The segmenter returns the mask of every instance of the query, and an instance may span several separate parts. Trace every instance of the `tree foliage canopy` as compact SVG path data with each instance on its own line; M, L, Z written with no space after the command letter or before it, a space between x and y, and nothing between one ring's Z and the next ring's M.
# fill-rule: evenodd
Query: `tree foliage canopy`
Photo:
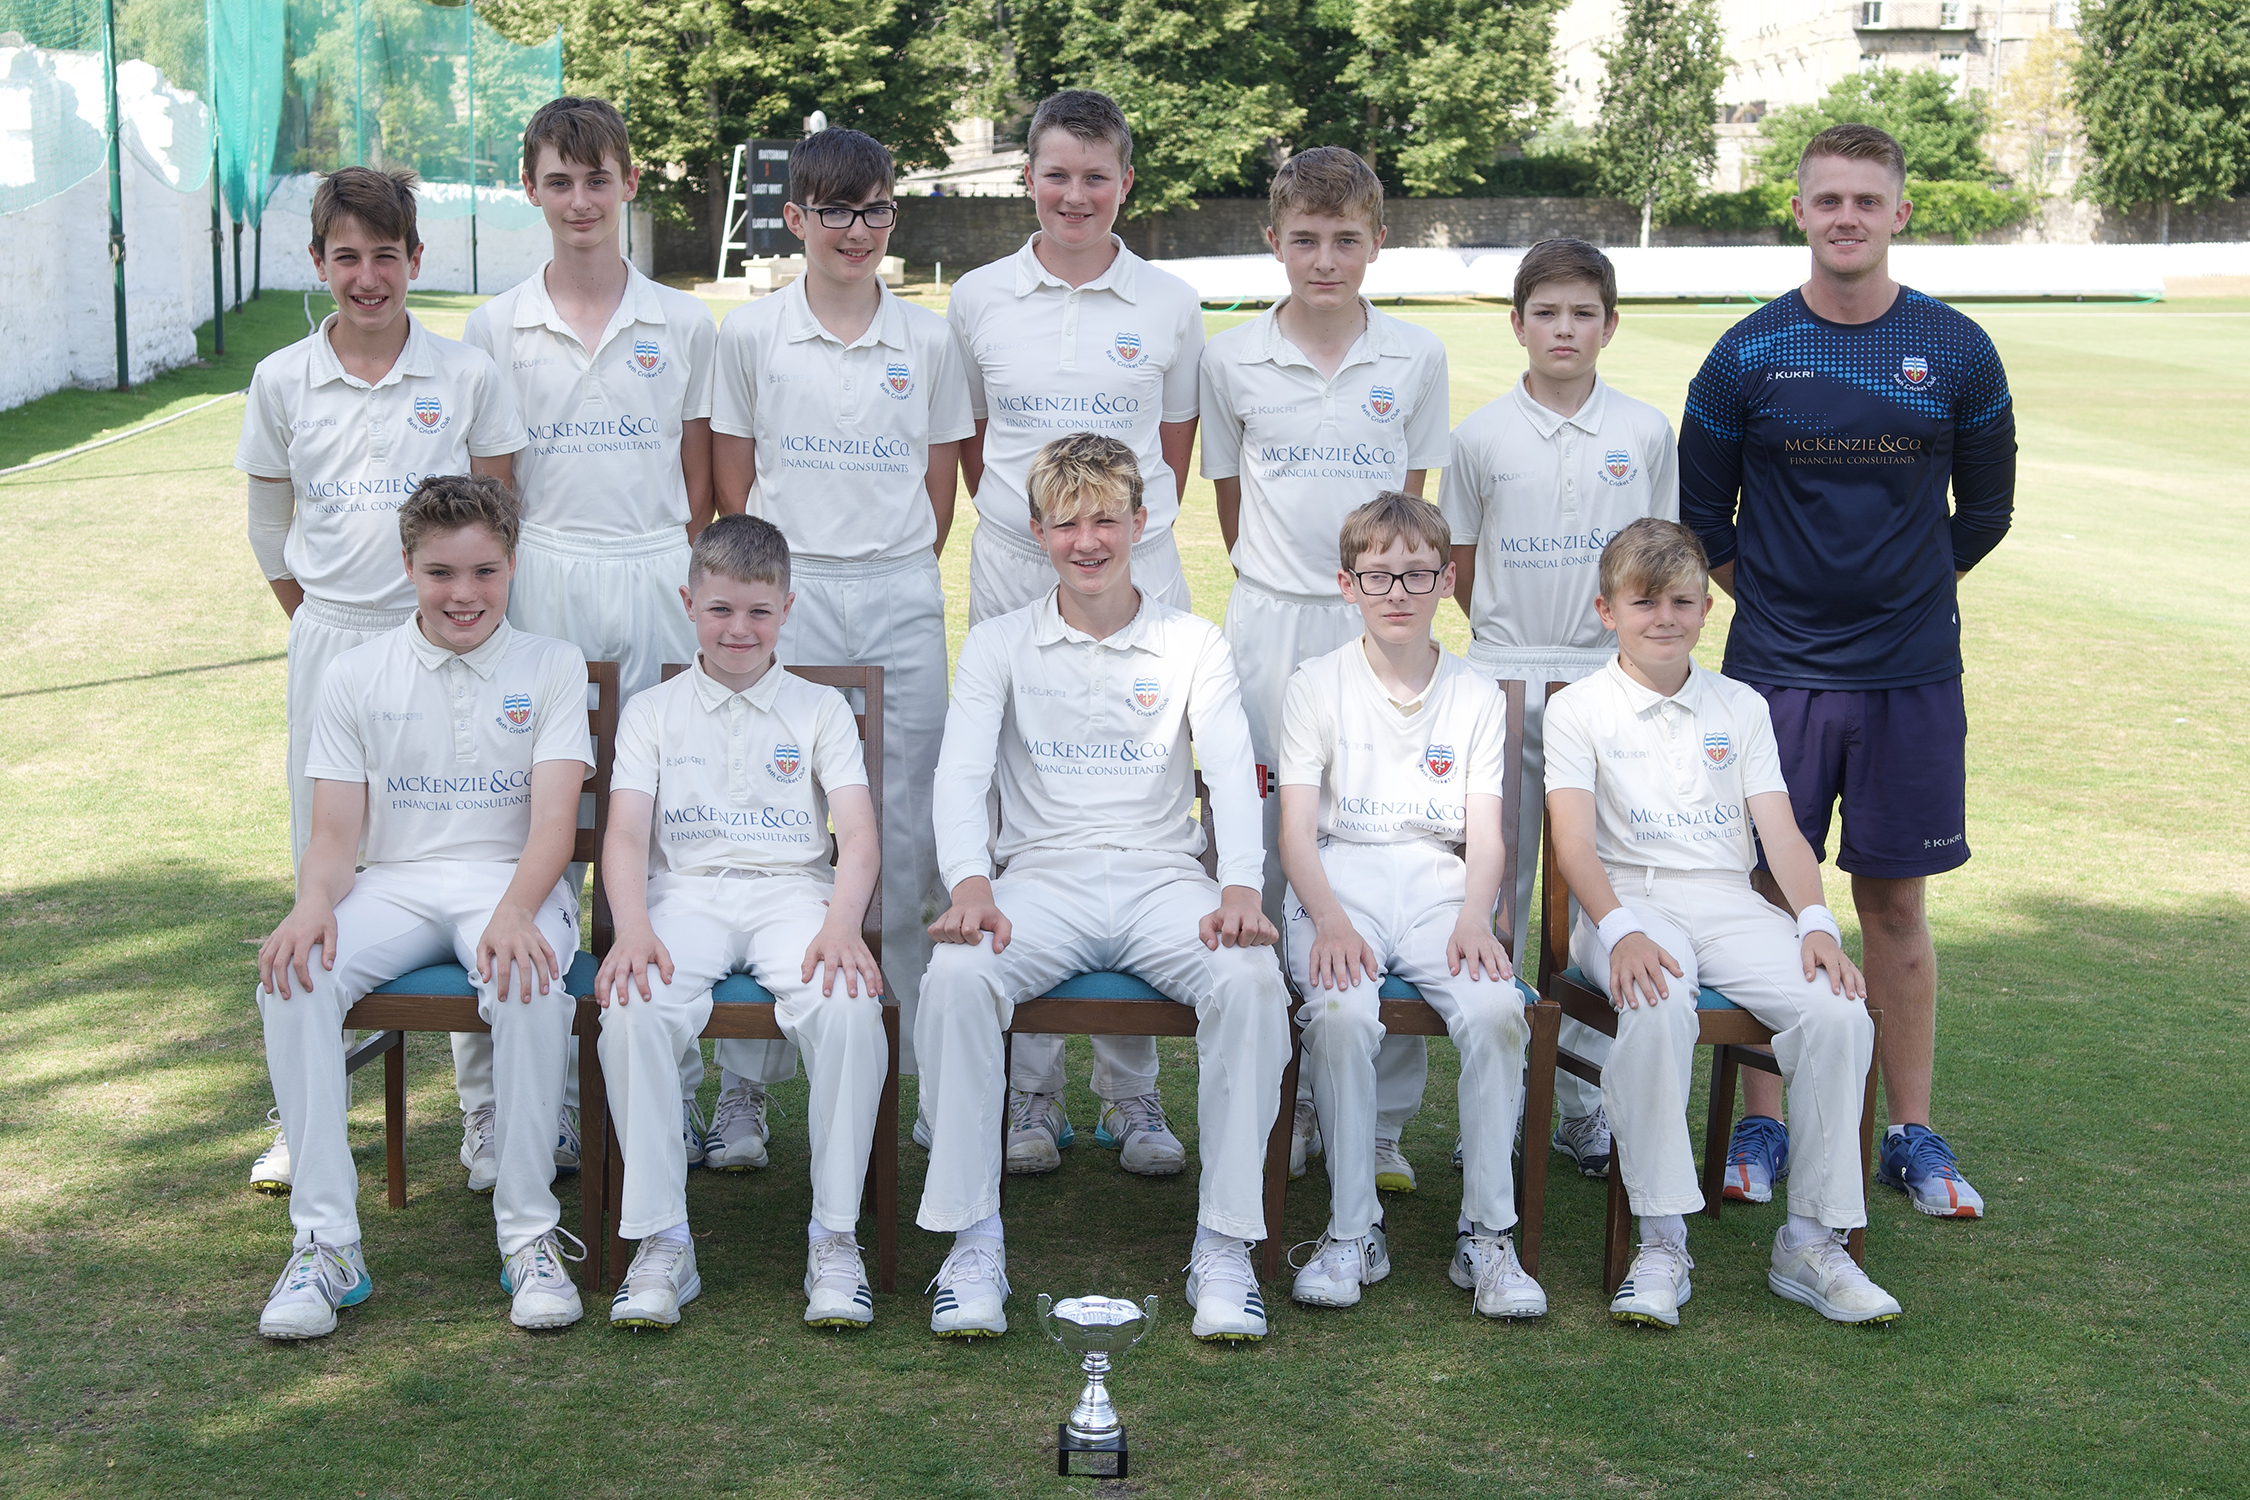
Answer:
M1723 36L1714 0L1626 0L1622 32L1601 54L1605 67L1593 152L1605 189L1643 209L1644 225L1653 214L1689 203L1716 161L1716 94L1724 76Z
M2080 15L2081 50L2075 73L2075 94L2091 160L2077 190L2105 207L2120 208L2146 203L2190 205L2226 197L2250 183L2250 9L2239 0L2088 0Z
M1837 123L1868 123L1886 131L1901 143L1908 177L1934 181L1988 181L1995 171L1981 144L1990 122L1985 97L1975 90L1957 97L1947 76L1931 70L1869 70L1841 79L1818 104L1793 106L1768 114L1760 127L1766 143L1759 153L1760 174L1766 181L1792 180L1805 145L1822 130Z

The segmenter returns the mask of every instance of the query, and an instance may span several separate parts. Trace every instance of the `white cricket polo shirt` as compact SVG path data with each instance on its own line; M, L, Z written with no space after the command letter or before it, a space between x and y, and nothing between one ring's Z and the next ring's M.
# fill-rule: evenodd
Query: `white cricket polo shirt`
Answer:
M1001 823L997 854L1003 863L1028 850L1095 848L1201 855L1206 841L1192 808L1194 764L1199 760L1210 788L1220 884L1260 886L1265 855L1253 755L1231 654L1217 626L1142 594L1139 612L1125 628L1099 641L1065 624L1052 590L1038 602L971 629L962 648L933 789L939 864L946 888L992 871L987 789L998 777Z
M837 561L869 561L930 550L937 540L936 521L925 486L929 446L967 438L975 432L963 362L951 328L934 312L907 304L878 283L882 303L868 329L848 346L826 330L812 313L802 277L779 292L735 309L720 327L712 415L713 431L755 440L756 478L746 508L781 528L795 554Z
M644 792L656 800L651 842L652 869L679 875L712 875L731 869L832 879L826 795L836 787L867 784L861 748L851 708L836 690L804 681L776 663L745 691L732 692L707 674L699 661L689 670L628 700L618 730L611 788Z
M1617 532L1644 515L1678 520L1676 444L1668 422L1656 408L1617 392L1599 379L1580 411L1567 418L1534 402L1521 382L1465 419L1454 432L1452 455L1441 482L1440 501L1456 544L1478 546L1471 615L1478 665L1493 657L1524 670L1559 670L1576 677L1598 666L1616 646L1594 611L1600 552Z
M680 457L684 422L710 417L716 330L707 307L696 297L653 281L628 264L625 294L590 355L556 310L545 283L546 266L470 313L463 337L489 354L515 393L529 443L517 459L515 478L528 523L593 537L633 537L687 524L690 504Z
M1274 592L1332 599L1337 595L1338 537L1345 515L1381 491L1401 489L1408 471L1444 468L1448 461L1449 392L1445 349L1436 334L1384 314L1362 300L1367 326L1330 380L1279 331L1277 307L1214 337L1201 356L1201 473L1208 479L1241 479L1240 527L1232 561L1244 579Z
M1072 288L1038 262L1035 233L1013 257L971 270L954 285L947 317L963 349L973 418L989 420L983 443L984 472L975 500L981 523L1002 523L1028 539L1027 471L1038 449L1057 438L1085 430L1113 437L1134 450L1143 477L1147 538L1170 528L1178 511L1178 481L1160 455L1159 424L1198 417L1198 362L1205 338L1199 298L1186 282L1149 264L1112 235L1117 255L1105 273L1081 287Z
M366 783L369 809L360 852L369 865L428 860L513 862L520 857L531 830L530 780L536 762L575 759L591 774L594 761L586 708L586 662L578 647L515 629L504 621L484 644L464 655L430 643L414 618L341 656L328 671L312 732L305 773L314 779Z
M1402 843L1431 839L1458 846L1466 840L1466 798L1473 794L1501 796L1506 724L1505 701L1494 679L1473 671L1458 657L1442 651L1430 684L1419 700L1403 712L1374 675L1361 638L1301 665L1290 679L1285 696L1280 784L1320 787L1320 835L1358 843Z
M1746 801L1753 795L1786 791L1766 702L1753 688L1694 665L1680 691L1666 698L1629 678L1615 657L1602 670L1567 687L1547 701L1544 720L1546 790L1577 789L1594 793L1597 806L1596 853L1605 865L1749 873L1757 862Z
M285 566L310 597L365 609L402 610L414 607L415 593L402 561L396 512L427 475L467 474L471 459L514 453L525 442L514 401L487 354L433 333L410 314L408 336L399 358L373 386L345 372L327 336L338 315L332 312L315 332L259 361L252 377L235 467L254 476L289 477L296 507L284 550Z

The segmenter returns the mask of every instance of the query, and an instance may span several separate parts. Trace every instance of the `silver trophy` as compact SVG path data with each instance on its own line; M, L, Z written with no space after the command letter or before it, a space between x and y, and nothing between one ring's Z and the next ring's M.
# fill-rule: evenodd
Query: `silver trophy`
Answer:
M1111 1355L1129 1349L1145 1338L1156 1320L1157 1298L1153 1295L1137 1306L1129 1300L1097 1296L1071 1298L1058 1303L1043 1293L1036 1299L1042 1326L1053 1341L1081 1355L1086 1382L1066 1422L1058 1425L1057 1473L1063 1476L1127 1477L1127 1440L1106 1386Z

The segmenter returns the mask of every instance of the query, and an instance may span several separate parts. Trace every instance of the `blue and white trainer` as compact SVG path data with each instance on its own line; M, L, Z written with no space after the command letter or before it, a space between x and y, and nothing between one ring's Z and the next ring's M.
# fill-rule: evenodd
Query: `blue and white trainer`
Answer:
M1679 1308L1691 1298L1692 1290L1689 1274L1694 1265L1683 1244L1658 1242L1641 1244L1609 1307L1615 1321L1671 1329L1679 1325Z
M563 1262L584 1260L586 1252L582 1242L558 1226L504 1259L500 1285L512 1296L511 1320L517 1327L533 1330L565 1327L578 1322L584 1313L579 1293ZM566 1239L579 1248L575 1255L564 1249L561 1242Z
M581 1144L580 1113L577 1108L564 1106L558 1121L557 1138L554 1154L556 1173L558 1177L574 1175L581 1169Z
M1060 1151L1074 1144L1074 1132L1058 1094L1029 1092L1010 1088L1008 1095L1008 1124L1005 1146L1005 1171L1017 1175L1033 1175L1056 1171L1061 1165Z
M1755 1204L1771 1203L1775 1184L1787 1175L1789 1146L1786 1127L1777 1119L1761 1115L1746 1115L1735 1124L1730 1134L1722 1195L1725 1200Z
M363 1303L373 1291L359 1242L339 1247L316 1239L303 1248L293 1251L260 1316L259 1333L274 1340L300 1340L324 1336L336 1329L338 1309Z
M1906 1192L1914 1208L1925 1215L1981 1220L1984 1214L1984 1200L1959 1172L1953 1152L1942 1136L1923 1125L1910 1124L1884 1137L1876 1181Z
M810 1241L804 1289L809 1302L803 1320L812 1327L866 1328L872 1323L873 1301L856 1235L848 1233L821 1237Z
M1263 1340L1268 1330L1265 1308L1250 1255L1251 1240L1201 1237L1192 1251L1185 1288L1185 1299L1195 1312L1191 1329L1193 1336L1202 1341L1241 1342Z
M250 1186L256 1192L270 1196L282 1197L290 1195L292 1184L292 1158L285 1134L280 1127L278 1105L267 1113L267 1121L274 1127L275 1133L272 1141L255 1160L250 1175Z
M1551 1139L1552 1149L1570 1157L1582 1177L1604 1179L1608 1176L1612 1146L1612 1139L1604 1110L1598 1105L1592 1113L1578 1117L1562 1117Z
M769 1162L768 1096L763 1086L743 1080L720 1094L708 1133L699 1136L701 1121L691 1100L683 1104L683 1130L688 1140L688 1166L706 1165L717 1171L740 1173L763 1169Z
M1005 1248L1002 1240L980 1235L956 1235L955 1244L928 1289L935 1293L930 1328L938 1337L967 1339L997 1337L1007 1332L1004 1304L1010 1290L1005 1271Z
M1119 1149L1121 1167L1137 1175L1156 1177L1175 1175L1184 1170L1185 1148L1169 1127L1160 1094L1154 1092L1122 1100L1104 1100L1093 1139L1104 1149Z
M654 1328L666 1331L679 1323L681 1307L697 1298L701 1290L692 1241L650 1235L639 1242L622 1284L613 1298L609 1319L612 1328Z

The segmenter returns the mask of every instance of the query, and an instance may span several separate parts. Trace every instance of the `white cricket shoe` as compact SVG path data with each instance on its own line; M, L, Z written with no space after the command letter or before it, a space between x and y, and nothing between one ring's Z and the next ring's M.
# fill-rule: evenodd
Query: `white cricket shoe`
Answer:
M462 1141L459 1154L460 1163L467 1172L466 1188L473 1193L488 1194L493 1193L497 1178L497 1137L493 1106L485 1105L464 1114Z
M512 1297L511 1320L520 1329L545 1329L566 1327L580 1320L584 1313L579 1293L563 1262L585 1260L584 1244L558 1226L505 1258L500 1283ZM560 1242L566 1239L580 1248L574 1256L564 1249Z
M1527 1319L1543 1317L1548 1309L1547 1297L1538 1283L1525 1271L1517 1257L1511 1234L1487 1235L1464 1231L1457 1234L1457 1251L1449 1273L1454 1285L1474 1292L1474 1309L1479 1315L1496 1319Z
M650 1235L640 1241L609 1313L612 1328L671 1328L680 1321L680 1309L700 1295L701 1287L692 1242Z
M292 1158L286 1137L280 1127L278 1105L268 1111L266 1120L276 1128L273 1140L256 1159L250 1172L250 1186L254 1191L271 1196L288 1196L292 1187Z
M856 1235L845 1233L810 1240L804 1289L809 1302L803 1320L812 1327L866 1328L872 1323L873 1301Z
M324 1336L336 1329L338 1309L363 1303L374 1289L358 1241L341 1247L315 1240L303 1248L293 1251L260 1316L259 1334L274 1340L299 1340Z
M1251 1241L1229 1238L1204 1239L1192 1249L1185 1290L1186 1301L1196 1311L1191 1331L1198 1340L1235 1342L1263 1340L1268 1330L1265 1309L1250 1255Z
M1609 1306L1615 1321L1676 1329L1679 1322L1679 1308L1689 1300L1692 1294L1689 1273L1694 1265L1683 1244L1642 1243Z
M1293 1300L1312 1306L1340 1308L1355 1306L1361 1299L1363 1286L1383 1281L1391 1272L1385 1228L1378 1222L1361 1238L1340 1238L1324 1231L1311 1257L1297 1273L1292 1288Z
M582 1150L579 1110L565 1105L559 1117L554 1159L557 1176L568 1176L580 1171Z
M1010 1088L1008 1098L1009 1115L1006 1142L1006 1172L1019 1175L1037 1175L1060 1169L1060 1150L1074 1143L1074 1134L1059 1095L1021 1091Z
M1005 1243L987 1236L956 1236L955 1244L927 1290L935 1291L930 1327L936 1336L950 1338L999 1337L1008 1329L1003 1305L1010 1291L1005 1272Z
M1845 1231L1834 1231L1794 1248L1784 1249L1781 1234L1776 1236L1769 1272L1769 1288L1779 1296L1814 1309L1830 1321L1854 1325L1890 1323L1902 1314L1900 1302L1871 1281L1847 1253Z
M707 1165L709 1152L708 1141L709 1130L696 1099L689 1098L682 1101L683 1141L687 1168L693 1170ZM763 1113L761 1109L759 1124L763 1129Z
M1290 1151L1289 1177L1293 1180L1304 1176L1309 1161L1324 1155L1315 1107L1311 1100L1299 1098L1295 1103Z
M934 1137L934 1133L926 1101L918 1097L916 1114L911 1136L913 1143L924 1151L931 1150Z
M1154 1178L1181 1173L1185 1163L1185 1148L1169 1127L1159 1092L1153 1092L1132 1098L1103 1102L1094 1137L1097 1146L1120 1149L1120 1165L1129 1172Z
M690 1149L690 1166L699 1160L714 1170L738 1173L763 1169L768 1163L768 1097L762 1085L744 1081L720 1094L709 1131L701 1142L702 1150ZM682 1109L692 1111L692 1101ZM686 1118L693 1124L692 1112Z
M1598 1106L1591 1114L1579 1117L1563 1117L1551 1140L1553 1149L1570 1157L1582 1176L1597 1179L1607 1178L1613 1142L1604 1110Z
M1404 1158L1397 1138L1378 1136L1375 1141L1376 1185L1379 1191L1412 1192L1416 1190L1417 1182L1413 1166Z

